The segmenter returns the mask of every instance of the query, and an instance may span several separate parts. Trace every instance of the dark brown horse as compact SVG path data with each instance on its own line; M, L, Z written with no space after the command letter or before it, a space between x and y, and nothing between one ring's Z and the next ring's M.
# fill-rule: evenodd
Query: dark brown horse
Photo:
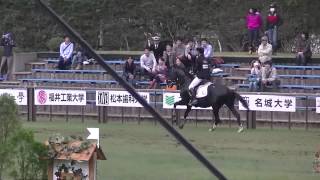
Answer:
M213 131L216 127L216 125L220 123L219 111L222 106L225 105L229 108L233 115L236 117L238 125L239 125L238 132L242 132L243 128L242 124L240 120L240 115L235 108L234 103L237 98L247 110L249 110L247 102L236 92L230 89L225 85L217 84L215 85L211 84L208 88L207 96L198 99L198 104L194 106L203 108L212 107L215 118L214 122L212 122L212 127L208 130ZM184 118L179 124L179 128L183 128L187 117L192 108L189 104L190 98L191 98L189 92L188 87L191 81L190 76L184 71L180 69L175 69L169 73L169 81L177 84L180 90L180 94L181 100L175 103L174 106L176 112L176 105L183 105L188 106L184 114Z

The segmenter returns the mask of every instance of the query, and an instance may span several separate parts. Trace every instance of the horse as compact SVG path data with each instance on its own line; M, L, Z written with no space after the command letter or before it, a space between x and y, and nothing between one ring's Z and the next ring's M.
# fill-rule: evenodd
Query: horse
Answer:
M238 93L230 89L226 86L218 83L214 85L210 84L207 88L207 96L201 98L197 98L199 102L194 106L204 108L212 107L213 112L214 116L214 120L212 120L212 126L209 131L215 130L217 126L221 121L219 115L219 111L222 106L226 105L235 117L236 117L238 125L238 133L242 132L244 129L241 122L240 118L240 114L238 112L235 108L234 103L237 98L245 108L249 111L249 108L247 103ZM174 68L169 75L168 83L171 84L175 83L180 90L180 94L181 100L174 103L174 109L177 115L176 107L179 105L184 105L188 107L185 112L183 121L177 123L180 129L183 128L189 113L192 108L189 104L191 98L188 87L191 82L191 76L186 72L182 69Z

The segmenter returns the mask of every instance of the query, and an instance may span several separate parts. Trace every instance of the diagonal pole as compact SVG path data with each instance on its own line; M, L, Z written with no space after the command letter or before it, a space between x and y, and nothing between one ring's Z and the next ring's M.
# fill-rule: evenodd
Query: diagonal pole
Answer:
M82 47L86 49L109 74L117 81L135 98L136 98L139 103L144 106L144 107L163 127L183 145L196 159L200 162L215 176L220 180L227 180L227 178L214 166L190 143L177 131L164 120L161 115L154 110L135 90L131 85L130 85L115 72L109 65L105 63L101 55L98 55L94 50L75 30L59 16L56 13L56 12L41 0L37 0L43 9L44 8L52 17L54 19L68 31L77 41Z

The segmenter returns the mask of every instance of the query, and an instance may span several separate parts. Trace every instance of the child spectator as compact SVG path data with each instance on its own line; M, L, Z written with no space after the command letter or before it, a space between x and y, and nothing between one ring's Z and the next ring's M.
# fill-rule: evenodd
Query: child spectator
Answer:
M155 57L153 53L151 53L149 48L145 48L144 53L140 58L140 69L141 67L140 71L142 75L146 76L151 80L153 79L153 75L152 72L154 71L157 64Z
M248 13L246 17L246 22L248 31L249 43L249 54L251 54L256 51L256 46L258 45L259 31L261 27L262 23L262 19L260 13L256 10L258 9L250 8Z
M269 41L273 48L273 51L274 53L277 47L278 33L278 31L277 33L279 27L282 23L282 21L276 9L276 8L275 4L271 4L269 7L269 11L266 20L266 29Z
M307 32L303 32L303 34L302 32L299 38L298 36L298 40L296 46L296 64L298 65L302 65L306 66L309 61L310 61L312 56L312 52L311 50L309 36Z
M279 84L280 86L280 82L277 78L277 72L276 68L272 66L272 62L270 61L268 61L264 63L262 69L262 73L261 87L262 91L266 91L267 90L267 86L272 86L273 91L274 90L278 89Z
M136 82L135 80L136 70L136 65L134 63L134 59L133 61L132 57L128 57L128 58L125 63L124 65L123 74L123 78L129 82L132 86L135 86Z
M159 64L156 66L154 72L153 70L154 77L150 84L149 89L153 89L158 85L156 84L161 83L166 82L168 73L168 70L165 64L165 62L163 58L159 58Z
M249 78L249 89L251 92L258 91L260 82L261 80L262 75L261 72L261 65L259 60L254 60L253 62L252 60L251 67L251 72Z
M268 61L271 61L272 59L272 45L268 43L268 38L267 36L263 36L261 39L261 43L258 49L258 53L259 59L262 64Z
M60 55L58 64L57 68L61 70L65 70L69 69L72 63L72 59L71 58L73 51L73 44L68 36L64 36L64 42L61 43L60 48Z

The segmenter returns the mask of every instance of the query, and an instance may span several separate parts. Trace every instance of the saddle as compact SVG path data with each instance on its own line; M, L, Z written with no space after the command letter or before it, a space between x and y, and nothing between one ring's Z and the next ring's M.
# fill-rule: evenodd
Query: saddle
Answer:
M208 94L208 87L213 84L211 81L203 80L205 81L203 81L198 85L195 87L196 94L196 98L202 98L207 96Z

